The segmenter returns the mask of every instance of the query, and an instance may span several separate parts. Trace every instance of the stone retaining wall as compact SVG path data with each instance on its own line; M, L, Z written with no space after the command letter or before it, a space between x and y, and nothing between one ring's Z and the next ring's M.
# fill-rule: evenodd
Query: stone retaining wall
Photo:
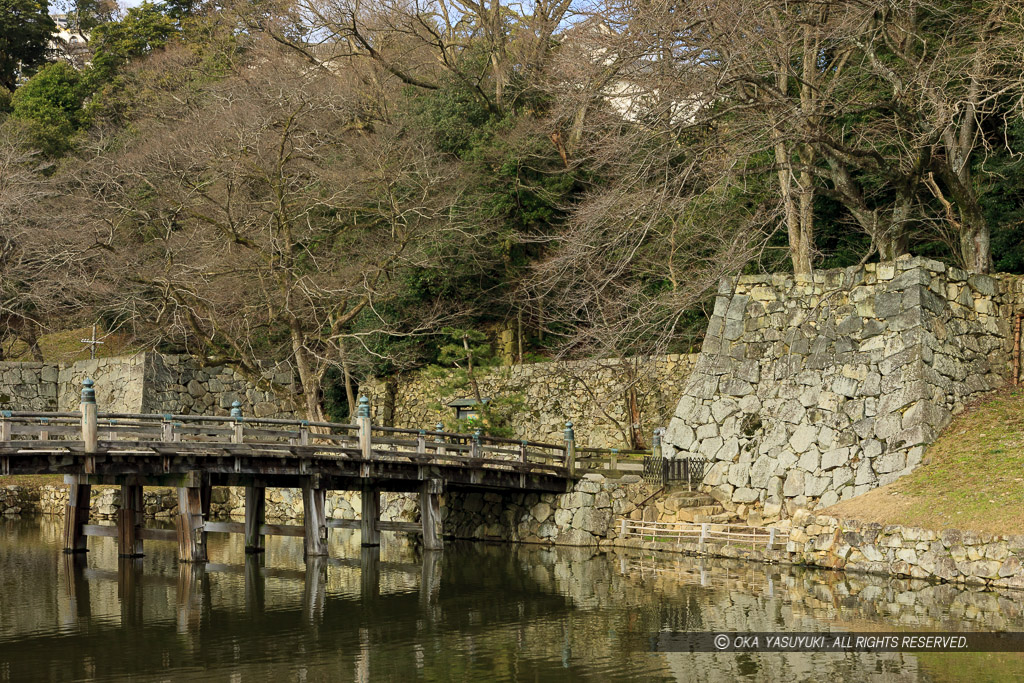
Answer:
M645 436L666 423L679 396L679 391L697 359L697 354L674 354L658 357L510 365L480 373L478 381L483 397L512 400L516 407L510 416L515 438L558 443L562 442L566 420L573 420L578 445L601 448L628 448L628 437L621 432L631 424L627 392L633 376L642 432ZM441 421L452 426L456 411L445 405L454 399L474 397L472 389L453 372L438 372L434 369L395 378L392 394L383 380L373 380L360 387L360 392L370 397L375 424L388 424L404 428L425 428Z
M722 502L779 508L826 507L892 481L917 467L925 450L965 402L1004 383L1012 348L1011 321L1020 300L1020 277L972 275L923 258L909 259L817 273L809 280L786 275L746 276L723 282L698 362L687 382L666 434L667 451L680 457L701 456L715 461L705 481Z
M0 362L0 409L16 409L32 411L56 411L58 403L57 398L57 382L59 369L55 366L31 362L5 362Z
M571 492L563 494L511 493L462 493L445 495L441 513L445 535L465 539L581 546L596 546L601 542L616 538L618 533L618 520L625 516L634 519L643 518L645 501L649 510L648 517L657 512L651 499L656 490L645 484L636 475L628 475L616 480L589 473L576 484Z
M94 380L99 410L115 412L227 415L233 401L241 401L243 414L256 417L297 418L302 410L296 403L279 397L267 389L259 387L227 365L204 366L194 357L145 352L134 355L81 361L69 364L0 362L0 410L75 411L79 406L82 381L88 377ZM288 367L268 369L263 376L284 386L294 381Z

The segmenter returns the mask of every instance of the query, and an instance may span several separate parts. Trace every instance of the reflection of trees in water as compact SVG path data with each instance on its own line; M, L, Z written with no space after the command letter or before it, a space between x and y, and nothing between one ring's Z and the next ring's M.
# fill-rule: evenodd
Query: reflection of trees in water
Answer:
M618 675L691 680L731 680L735 678L859 678L864 667L918 681L914 659L900 656L651 654L652 636L667 630L821 630L834 626L886 630L896 625L957 629L968 614L974 627L1024 628L1019 608L1010 596L904 581L747 563L679 557L657 558L634 552L602 554L586 549L453 543L441 554L424 553L406 541L387 537L382 549L362 550L357 533L332 534L330 559L306 566L299 539L275 539L265 556L246 557L239 536L211 535L209 567L178 565L173 544L147 543L147 557L130 564L118 560L110 539L92 539L89 557L69 562L59 551L59 534L46 529L49 522L4 522L0 563L0 672L6 667L12 680L37 674L41 667L80 678L114 678L131 673L155 676L203 664L217 679L234 670L246 678L289 677L300 664L308 677L461 680L467 678L613 678Z

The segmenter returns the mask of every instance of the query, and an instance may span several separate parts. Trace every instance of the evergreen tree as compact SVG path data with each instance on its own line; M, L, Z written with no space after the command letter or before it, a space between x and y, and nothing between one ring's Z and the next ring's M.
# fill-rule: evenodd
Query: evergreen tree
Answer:
M48 13L48 3L37 0L0 0L0 85L10 91L15 90L17 77L21 69L37 67L45 62L48 54L48 42L56 30L56 26Z

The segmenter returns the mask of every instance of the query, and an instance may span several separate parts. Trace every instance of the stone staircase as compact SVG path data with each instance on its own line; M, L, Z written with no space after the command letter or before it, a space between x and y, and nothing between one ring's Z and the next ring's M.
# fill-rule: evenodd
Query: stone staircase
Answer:
M729 512L709 495L698 491L676 490L670 489L645 504L644 519L654 515L656 510L656 518L647 521L672 522L719 523L735 520L735 515Z

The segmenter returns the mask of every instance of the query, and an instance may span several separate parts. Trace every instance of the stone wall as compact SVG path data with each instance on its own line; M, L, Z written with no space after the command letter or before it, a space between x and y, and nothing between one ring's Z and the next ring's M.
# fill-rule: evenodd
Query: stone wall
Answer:
M94 380L98 409L102 411L144 413L143 399L146 359L149 354L140 353L128 356L104 358L80 361L60 366L57 382L58 410L67 412L79 410L82 382L87 378Z
M785 506L790 513L798 507L825 507L890 482L914 469L921 462L925 448L969 399L1003 384L1010 367L1011 318L1021 297L1019 277L972 275L927 259L909 259L817 273L809 280L786 275L746 276L722 284L699 359L684 388L666 435L667 452L678 457L702 456L715 461L705 481L716 497L729 504Z
M1005 536L952 529L937 531L917 528L842 520L800 511L793 519L786 551L795 563L878 574L886 574L941 581L1024 589L1024 536L1014 535Z
M506 366L480 373L478 380L482 396L515 401L517 406L510 424L516 438L561 443L566 420L573 420L578 445L605 448L630 446L622 432L631 424L627 389L634 377L643 435L649 435L654 428L664 426L679 396L679 390L697 360L697 354L675 354L658 357L526 364ZM395 379L393 394L383 380L373 380L360 387L360 392L370 397L374 422L407 428L421 428L441 422L451 425L456 412L445 404L457 398L473 398L473 390L453 372L438 372L434 369L403 376Z
M259 387L228 365L203 366L198 359L188 356L144 352L128 356L79 361L69 364L24 363L8 362L0 363L0 409L71 412L78 410L82 381L87 378L94 379L98 405L101 411L121 412L226 415L235 399L241 402L243 414L256 417L297 418L302 410L295 402L275 396L271 391ZM286 386L292 381L292 374L287 367L267 369L263 376Z
M445 535L463 539L550 544L574 546L596 546L601 542L616 538L618 533L618 521L623 517L641 518L643 511L642 504L650 499L655 490L644 483L636 475L628 475L614 481L597 474L586 474L567 494L507 493L466 493L446 494L441 512Z
M41 363L27 362L0 362L0 410L56 411L58 403L57 390L58 367Z
M185 414L226 414L235 400L241 402L243 414L247 416L288 419L301 417L302 409L296 402L276 396L272 391L257 386L228 365L202 366L196 358L189 356L148 353L146 357L146 379L143 391L143 412L179 412ZM287 366L267 369L263 374L264 378L286 386L294 382L294 375Z

